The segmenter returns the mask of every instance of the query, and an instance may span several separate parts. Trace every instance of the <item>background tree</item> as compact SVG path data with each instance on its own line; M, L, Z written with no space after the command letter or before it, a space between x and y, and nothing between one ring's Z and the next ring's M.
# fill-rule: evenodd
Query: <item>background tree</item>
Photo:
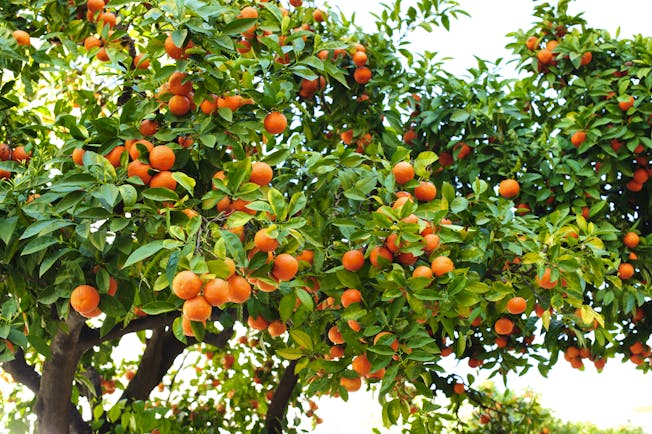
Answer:
M522 78L509 80L496 75L492 65L480 60L468 81L449 75L431 52L418 57L406 49L406 36L416 28L449 27L449 19L463 13L453 0L423 0L406 9L398 2L379 9L376 31L364 32L346 19L311 2L292 0L287 10L277 1L49 1L32 3L1 1L0 61L2 68L0 181L0 356L5 371L34 393L38 432L278 432L295 430L295 421L286 419L287 406L297 406L320 422L310 396L330 395L346 398L365 384L378 384L386 424L408 421L413 432L436 432L448 413L479 392L471 389L472 379L441 371L440 358L451 356L502 375L536 366L544 375L561 355L578 370L590 359L601 370L608 359L621 354L646 371L650 361L650 168L650 38L616 39L567 12L567 1L535 7L536 26L512 34ZM134 332L145 346L136 366L116 365L112 352L122 337ZM181 354L198 376L188 385L167 374ZM22 401L6 423L19 427L30 403ZM430 399L438 392L450 397L451 407L443 412ZM249 336L232 337L244 325ZM106 399L119 388L120 401Z

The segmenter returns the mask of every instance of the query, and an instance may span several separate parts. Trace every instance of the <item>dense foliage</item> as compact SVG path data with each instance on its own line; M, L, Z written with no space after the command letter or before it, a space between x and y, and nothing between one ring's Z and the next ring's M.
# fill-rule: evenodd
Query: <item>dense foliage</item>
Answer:
M46 0L35 2L0 0L0 285L0 357L5 371L34 392L39 432L237 432L293 432L296 424L284 416L291 405L320 422L310 397L330 394L345 399L365 384L377 384L387 425L404 420L413 432L438 432L444 419L464 401L484 399L472 381L441 370L441 357L454 357L499 375L537 367L544 375L562 356L578 370L590 359L600 371L618 353L646 371L650 366L652 240L649 156L652 152L652 39L618 39L567 13L567 0L534 6L538 22L530 29L511 34L520 73L519 79L504 79L484 60L463 79L448 73L432 52L417 56L409 51L406 37L415 30L450 25L450 19L464 13L453 0L421 0L406 8L400 1L378 8L377 29L364 32L344 17L307 1L216 1ZM122 337L135 332L145 347L135 366L116 364L113 350ZM187 385L167 374L180 354L193 361L197 378ZM20 426L31 403L22 401L5 423ZM450 397L450 409L440 409L431 398L439 393ZM122 388L119 404L109 396Z

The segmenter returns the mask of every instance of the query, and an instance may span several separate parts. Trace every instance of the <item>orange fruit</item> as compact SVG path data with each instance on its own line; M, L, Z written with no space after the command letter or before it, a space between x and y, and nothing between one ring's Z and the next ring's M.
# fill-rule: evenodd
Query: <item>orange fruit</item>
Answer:
M274 263L272 270L272 275L277 279L281 281L286 281L291 280L295 276L298 271L299 265L298 261L292 255L285 253L279 255L275 258Z
M580 146L586 139L586 133L583 131L576 131L571 137L571 142L576 148Z
M422 181L414 190L414 196L417 200L421 201L426 202L432 201L436 196L437 190L434 184L426 181Z
M103 10L105 6L105 4L104 0L88 0L87 5L87 10L94 12L97 12Z
M138 69L144 70L149 68L150 66L150 60L148 59L143 59L144 55L144 54L140 53L135 56L133 60L133 65Z
M110 61L110 59L105 47L101 47L96 54L96 58L100 61L102 62L106 62Z
M113 296L115 295L118 289L118 285L116 280L112 277L110 277L109 280L109 288L107 292L108 295Z
M203 296L199 295L185 300L183 304L183 316L187 318L192 321L196 321L201 322L209 319L211 315L212 311L212 307L206 300Z
M460 383L456 383L453 387L455 393L458 394L464 394L465 392L465 388L464 384Z
M507 179L500 182L499 187L499 193L502 197L507 198L511 198L515 197L519 194L520 190L520 185L516 180L512 179Z
M328 337L330 341L337 345L342 344L346 343L345 342L337 326L333 326L329 329L328 333Z
M178 47L175 45L171 35L168 35L164 43L164 48L169 57L176 60L181 59L185 56L185 49L181 47Z
M254 317L250 315L247 320L249 327L255 330L260 331L267 329L269 323L265 318L260 315L256 317Z
M172 290L177 297L186 300L194 297L198 295L203 284L201 278L196 274L189 270L178 272L173 279L172 286Z
M394 233L392 233L387 237L385 241L385 245L388 250L393 253L396 253L400 251L401 245L398 241L398 234Z
M348 289L343 292L341 299L341 303L344 308L349 306L354 303L358 303L362 301L362 295L360 291L356 289Z
M551 273L551 269L547 267L544 271L543 275L541 277L537 276L535 280L539 287L546 289L552 289L556 287L557 285L557 281L552 281L552 283L550 279Z
M360 67L364 66L367 62L368 58L366 53L362 51L357 51L353 54L352 59L353 63L357 66Z
M152 168L163 171L167 171L173 167L175 162L175 154L173 150L169 147L165 145L159 145L161 146L156 146L150 151L149 156L149 161Z
M348 325L353 331L358 332L360 331L362 327L361 326L359 322L355 320L348 320L347 323Z
M509 335L512 333L514 326L513 322L510 319L506 318L500 318L495 322L494 327L494 329L498 335Z
M277 248L279 244L277 240L273 238L268 235L268 231L265 227L256 233L254 237L254 243L257 248L261 251L266 252L273 252Z
M425 278L430 279L433 277L433 273L431 268L427 266L422 265L415 268L412 275L413 278Z
M70 303L74 310L83 315L89 314L98 308L100 300L100 295L96 288L89 285L80 285L73 289L70 298Z
M589 64L592 60L593 55L592 54L591 52L584 52L581 58L580 64L583 66L585 66Z
M171 93L175 95L179 95L188 96L193 89L192 82L187 80L188 74L183 73L178 71L174 71L168 80L168 88Z
M121 165L121 159L122 155L126 152L126 147L121 145L119 145L115 147L104 157L111 163L111 165L117 168Z
M388 335L393 336L393 334L389 332L385 331L381 332L379 332L374 338L373 343L374 345L378 344L378 343L383 336L387 336ZM389 346L395 351L399 350L398 349L399 345L398 339L394 339Z
M143 120L142 120L139 126L139 132L144 136L151 136L157 133L159 127L158 123L154 120L150 119L145 119Z
M218 109L217 104L217 98L215 95L211 95L200 104L200 109L203 113L207 115L211 115L213 113Z
M258 18L259 14L257 9L253 7L244 7L240 12L239 17L242 18L249 19L253 19Z
M308 262L309 264L313 264L314 254L315 253L311 250L302 250L296 257L297 260L301 262L302 261Z
M264 127L267 132L271 134L280 134L284 132L288 125L287 118L282 113L278 112L272 112L265 116L264 123Z
M346 390L349 392L353 392L357 391L361 388L362 382L362 381L360 377L352 378L342 377L340 380L340 385Z
M358 67L354 72L354 80L359 84L363 84L363 85L367 83L371 80L372 76L372 72L371 71L368 67L364 66L360 67Z
M82 158L86 151L84 149L80 148L75 148L72 153L72 159L76 165L83 165L83 163Z
M90 36L84 39L84 46L86 50L90 50L95 47L101 47L102 45L102 41L96 37L94 36Z
M276 320L271 322L267 328L268 331L271 337L276 337L280 336L286 332L287 328L285 324L281 321L280 320Z
M145 185L150 181L152 177L149 173L151 166L137 160L129 163L127 170L128 176L131 177L133 176L138 177L142 180Z
M439 277L445 274L454 270L454 263L449 257L445 256L438 256L432 261L431 265L431 269L435 276Z
M359 250L350 250L345 253L342 258L342 264L345 269L349 271L355 272L359 270L363 267L364 263L364 254Z
M344 356L344 348L340 345L336 345L329 348L329 355L333 358L339 358Z
M526 48L532 51L536 50L537 49L539 45L539 41L537 37L535 36L530 36L526 41Z
M370 372L371 368L371 364L365 354L362 354L355 357L352 361L352 369L361 376L367 376Z
M11 177L11 172L9 171L4 170L0 169L0 179L7 179Z
M623 111L626 111L633 107L635 100L631 95L627 101L619 101L618 104L619 108Z
M13 149L11 156L11 160L18 162L23 162L28 161L31 157L31 152L27 153L24 147L25 146L18 146Z
M0 161L7 161L11 159L11 152L12 152L11 148L8 144L4 143L0 143Z
M314 21L317 22L323 22L325 18L324 16L324 12L322 10L318 9L317 9L313 11L312 16Z
M140 152L137 145L141 145L145 147L148 153L155 147L150 141L142 139L144 140L138 140L134 142L130 145L127 145L127 148L132 159L133 160L137 160L140 156Z
M431 252L435 250L439 247L440 242L440 238L438 235L434 234L427 234L423 236L422 242L424 245L424 251L427 252Z
M271 167L267 163L261 162L253 162L252 165L251 173L249 181L256 184L260 186L264 186L268 185L271 181L273 177L273 171Z
M229 290L228 293L229 301L240 304L248 300L251 294L251 286L244 277L238 275L234 275L228 279Z
M209 304L213 306L221 306L229 301L228 293L229 289L228 281L220 278L215 278L208 281L205 286L203 291L204 297Z
M177 186L177 181L173 177L172 172L168 171L161 171L153 176L148 185L152 188L167 188L171 190L175 190Z
M14 38L19 46L30 46L31 44L30 37L28 33L22 30L15 30L12 34Z
M168 102L168 106L169 112L178 117L184 116L191 111L191 103L190 99L186 96L182 95L173 95Z
M104 12L99 14L98 18L98 22L102 22L105 26L109 26L110 28L114 28L116 24L117 20L117 19L116 15L111 12Z
M646 183L649 179L650 174L647 169L643 168L639 168L634 171L633 176L633 180L638 183L642 184Z
M414 174L414 169L410 163L406 162L399 162L393 167L392 172L393 173L397 183L400 185L402 185L410 181L414 178L415 172Z
M628 248L633 249L637 247L640 241L639 235L631 231L627 233L626 234L623 239L623 242Z
M507 311L511 314L520 314L524 312L527 306L527 302L524 298L520 297L512 297L508 302L506 307Z
M621 280L627 280L634 276L635 271L634 268L631 264L627 263L623 263L619 265L618 270L618 275Z
M383 266L380 258L384 258L384 260L390 263L393 261L393 255L388 249L384 247L376 246L371 250L369 258L371 263L374 267L379 268Z
M550 49L545 48L540 50L537 54L537 58L541 65L548 65L552 63L553 59L553 55Z

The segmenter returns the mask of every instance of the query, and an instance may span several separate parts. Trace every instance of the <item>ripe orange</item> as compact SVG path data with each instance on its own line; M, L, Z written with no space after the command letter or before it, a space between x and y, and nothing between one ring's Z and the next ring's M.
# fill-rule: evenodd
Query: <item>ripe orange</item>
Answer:
M172 290L177 297L186 300L194 297L198 295L202 287L203 283L199 276L190 270L178 272L173 279L172 286Z
M98 308L100 300L99 292L93 287L89 285L80 285L73 289L70 298L70 303L74 310L83 315L88 315Z
M348 320L347 323L348 325L353 331L358 332L362 329L362 328L359 322L355 320Z
M239 17L242 18L247 19L251 19L258 18L259 14L257 9L253 7L244 7L240 12Z
M537 58L541 65L548 65L552 63L553 59L553 55L550 49L545 48L540 50L537 54Z
M272 275L277 279L281 281L287 281L293 279L297 272L299 268L299 264L297 260L291 255L286 253L282 253L275 258L274 263L272 270Z
M520 314L524 312L527 306L527 302L524 298L520 297L513 297L508 301L507 306L507 311L511 314Z
M200 109L203 113L207 115L211 115L213 113L218 109L217 104L217 98L215 95L211 95L200 104Z
M437 192L435 185L430 182L422 181L414 190L414 196L417 200L421 201L426 202L432 201L436 196Z
M280 320L276 320L271 322L267 328L268 331L271 337L276 337L280 336L286 332L287 328L285 324L281 321Z
M174 43L171 35L168 35L164 43L164 48L169 57L176 60L184 58L185 53L185 48L177 47Z
M465 385L461 383L456 383L453 387L455 393L458 394L464 394L465 392Z
M277 240L273 238L268 235L268 231L265 227L256 233L254 237L254 244L260 251L265 252L273 252L277 248L279 244Z
M638 235L634 232L629 231L631 232L626 233L626 234L623 239L623 242L628 248L633 249L637 247L640 241L640 239Z
M506 318L500 318L495 322L494 327L494 329L498 335L509 335L512 333L514 326L513 322L510 319Z
M163 171L167 171L173 167L175 162L175 154L173 150L169 147L165 145L159 145L161 146L156 146L150 151L149 156L149 161L152 168Z
M23 162L28 161L31 157L31 152L27 153L24 147L25 146L18 146L13 149L13 150L11 154L11 159L14 161L19 162Z
M191 100L187 96L181 95L173 95L168 102L168 106L169 112L178 117L184 116L191 111Z
M388 249L384 247L376 246L371 250L369 258L372 265L377 268L383 267L386 264L383 264L381 258L390 263L393 261L393 255Z
M150 60L148 59L143 59L144 55L144 54L140 53L135 56L133 60L133 65L138 69L145 70L149 68L150 66Z
M313 264L314 254L315 253L311 250L302 250L295 258L299 261L304 261L310 263L308 264Z
M11 147L8 144L4 143L0 143L0 161L7 161L11 159L11 155L12 151Z
M140 156L140 152L137 145L141 145L145 147L148 153L155 147L150 141L142 139L144 140L138 140L130 144L126 145L132 160L137 160Z
M580 64L583 66L585 66L589 64L592 60L593 55L592 54L591 52L584 52L581 58Z
M110 277L109 280L109 288L107 292L108 295L113 296L115 295L118 289L118 284L116 280L112 277Z
M229 301L240 304L246 302L249 298L251 294L251 286L244 277L238 275L234 275L228 279L228 295Z
M432 261L431 265L431 269L435 276L439 277L445 274L454 270L454 263L449 257L445 256L438 256Z
M360 377L352 378L342 377L340 380L340 385L346 390L349 392L353 392L357 391L361 388L362 382L362 381Z
M431 268L430 267L421 265L421 266L416 267L413 272L412 277L417 278L425 278L430 279L433 277L433 273Z
M271 134L280 134L284 132L288 124L287 119L283 113L277 112L272 112L265 116L264 123L264 127L267 132Z
M530 36L526 41L526 48L532 51L536 50L537 49L539 45L539 41L537 37L535 36Z
M119 145L115 147L106 155L107 160L111 163L111 165L117 168L121 165L121 159L122 155L126 152L126 147L121 145Z
M183 304L183 316L193 321L201 322L209 319L211 315L212 311L212 307L206 300L203 296L199 295L194 297L186 300Z
M337 326L333 326L329 329L328 333L328 337L330 341L337 345L342 344L346 343L345 342Z
M94 12L97 12L102 10L105 6L105 1L103 0L88 0L87 5L87 10Z
M168 171L161 171L152 177L148 185L152 188L167 188L171 190L175 190L177 186L177 181L173 177L172 172Z
M354 80L359 84L363 84L363 85L367 83L371 80L372 74L371 70L367 67L365 66L361 66L363 67L358 67L354 72Z
M362 354L355 357L352 361L352 369L361 376L367 376L370 372L371 368L371 364L365 354Z
M415 174L414 169L410 163L406 162L399 162L393 167L392 172L393 173L397 183L400 185L402 185L408 182L413 179Z
M84 39L84 46L86 50L90 50L95 47L101 47L102 45L102 41L96 37L94 36L90 36Z
M352 59L353 63L357 66L360 67L364 66L367 62L368 58L366 53L362 51L357 51L353 54Z
M519 194L520 190L520 185L516 180L512 179L507 179L500 182L499 187L499 193L502 197L507 198L511 198L515 197Z
M30 37L28 33L22 30L15 30L12 35L16 41L19 46L30 46L31 44Z
M646 168L639 168L634 171L633 176L633 181L638 182L636 183L642 184L646 183L649 179L650 174Z
M323 22L325 18L324 16L324 12L323 11L319 9L315 9L313 12L312 16L314 21L317 22Z
M144 136L151 136L157 133L159 127L158 123L154 120L150 119L145 119L141 121L139 128L139 132Z
M168 79L168 88L171 93L175 95L179 95L188 96L193 89L192 82L187 80L188 74L183 73L176 70Z
M349 271L355 272L359 270L363 267L364 263L364 254L359 250L350 250L345 253L342 258L342 264L345 269Z
M544 271L543 275L541 277L537 276L535 280L539 287L546 289L552 289L556 287L557 285L557 281L552 281L552 283L550 279L551 273L551 269L547 267Z
M132 162L128 165L127 172L129 177L135 176L140 178L144 184L148 184L152 177L149 173L151 166L137 160Z
M249 327L255 330L260 331L264 330L268 327L269 323L265 318L260 315L256 317L254 317L250 315L247 320Z
M109 26L112 29L116 26L117 18L115 14L111 12L104 12L99 14L98 18L98 22L102 22L105 26Z
M580 146L586 139L586 133L583 131L576 131L571 137L571 142L576 148Z
M228 292L229 286L226 280L219 278L215 278L208 281L205 285L203 293L206 300L210 305L215 306L221 306L229 301Z
M634 268L631 264L627 263L623 263L619 265L618 270L618 275L621 280L627 280L633 277L633 276L635 272Z
M378 344L378 343L383 336L393 336L393 334L389 332L385 331L383 331L375 335L373 342L374 345ZM389 345L394 351L398 351L399 344L398 339L395 338Z
M619 101L618 104L619 108L623 111L626 111L633 107L635 100L633 96L630 96L628 100L626 101Z
M438 235L434 234L427 234L423 236L422 242L424 245L424 251L427 252L431 252L435 250L439 247L440 242L440 238Z
M252 165L251 173L249 181L253 183L257 184L261 186L265 186L269 184L273 177L273 171L271 167L267 163L263 162L253 162Z
M348 289L343 292L341 299L341 303L344 308L349 306L354 303L358 303L362 301L362 296L360 291L356 289Z
M329 353L330 357L335 358L339 358L344 356L344 348L340 345L335 345L329 348Z
M84 149L80 148L75 148L72 153L72 159L76 165L83 165L83 163L82 158L86 151Z

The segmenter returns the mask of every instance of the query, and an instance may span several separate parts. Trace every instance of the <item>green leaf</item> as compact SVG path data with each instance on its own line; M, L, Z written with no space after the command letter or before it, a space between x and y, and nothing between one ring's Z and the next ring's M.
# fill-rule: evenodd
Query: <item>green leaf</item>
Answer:
M309 334L301 330L294 329L289 332L290 336L301 348L309 350L313 350L313 343L311 338Z
M277 348L276 353L278 356L287 360L297 360L304 356L304 352L300 349L294 348L285 348L283 349L278 349Z
M430 177L426 168L438 160L438 156L434 152L430 151L426 151L420 153L417 157L414 163L415 174L420 177L426 178Z
M39 270L39 277L42 277L60 258L66 254L75 251L70 248L65 248L54 253L46 256L41 263Z
M12 236L16 227L18 219L15 215L11 217L8 217L0 220L0 239L6 244L8 244L10 239Z
M177 181L179 185L192 195L194 191L194 187L196 186L196 180L182 172L174 172L172 175L173 179Z
M136 203L138 196L136 189L132 185L124 184L119 187L119 191L123 201L125 207L128 208L132 207Z
M41 237L35 238L26 244L21 253L21 256L32 254L43 250L48 248L48 247L58 243L58 240L50 236L45 237Z
M138 248L131 253L121 268L123 269L143 260L153 255L159 251L164 248L164 241L158 240L149 243Z
M457 197L451 202L450 203L450 210L454 213L459 213L467 209L468 205L468 200L465 198L461 197Z
M349 288L357 289L362 287L360 279L357 273L352 272L347 270L342 269L336 271L336 275L341 284Z
M283 221L286 219L288 210L286 202L284 197L282 193L274 188L270 188L268 192L268 200L275 216L281 221Z
M241 267L245 265L246 257L243 246L241 241L237 235L229 231L225 230L221 230L220 232L226 248L229 254L234 260L236 264Z
M150 188L143 191L143 196L148 199L156 201L178 201L179 197L176 192L167 188Z
M31 334L27 336L27 340L32 347L47 359L51 358L51 351L49 346L46 341L42 338L38 336L32 335Z
M464 110L459 109L455 109L457 110L454 110L450 118L451 122L458 122L458 123L466 121L470 116L470 115L471 114Z
M157 315L159 314L173 311L177 309L177 306L169 302L165 301L153 301L142 306L142 310L146 313L150 315Z
M222 29L222 33L226 35L234 35L239 34L247 30L253 26L257 22L258 18L243 18L241 19L237 19L230 22L225 25Z

